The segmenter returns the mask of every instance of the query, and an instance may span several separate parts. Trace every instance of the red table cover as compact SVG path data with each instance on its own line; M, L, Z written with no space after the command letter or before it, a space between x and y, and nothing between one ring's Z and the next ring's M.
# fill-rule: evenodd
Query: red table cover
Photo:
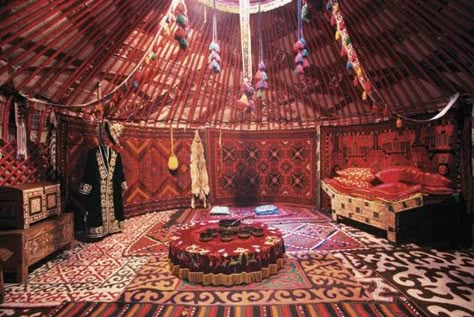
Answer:
M259 237L251 236L245 239L241 239L234 233L232 241L227 242L221 241L219 234L210 241L204 242L199 240L199 234L210 228L218 229L218 223L203 223L185 227L178 231L172 239L169 248L169 258L173 274L191 281L205 284L222 285L231 285L258 281L275 273L283 266L285 250L282 235L278 229L268 227L263 224L252 224L251 227L263 228L263 236Z

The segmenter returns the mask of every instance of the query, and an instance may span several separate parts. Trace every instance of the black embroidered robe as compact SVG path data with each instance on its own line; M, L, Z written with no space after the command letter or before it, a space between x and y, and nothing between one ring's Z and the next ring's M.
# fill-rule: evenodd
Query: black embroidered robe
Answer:
M87 196L85 205L86 209L86 235L91 238L100 238L112 233L121 231L124 227L124 215L123 208L122 191L128 188L124 176L122 162L120 154L111 148L103 145L98 147L89 151L86 166L84 177L79 189L80 193Z

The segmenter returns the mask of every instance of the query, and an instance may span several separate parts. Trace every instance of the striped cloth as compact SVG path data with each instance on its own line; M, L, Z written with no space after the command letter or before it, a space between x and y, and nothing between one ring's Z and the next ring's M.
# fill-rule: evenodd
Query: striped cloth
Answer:
M89 302L79 303L65 303L52 310L48 316L55 317L85 316L110 317L115 316L128 317L137 316L196 317L200 316L213 317L219 317L223 316L234 317L287 317L291 316L298 317L315 317L319 316L323 317L340 317L344 316L349 317L367 317L371 316L388 317L405 317L418 316L422 315L409 304L402 301L398 301L391 303L386 302L354 303L345 302L343 303L326 303L312 304L248 306L194 306L172 305L109 303L93 303Z

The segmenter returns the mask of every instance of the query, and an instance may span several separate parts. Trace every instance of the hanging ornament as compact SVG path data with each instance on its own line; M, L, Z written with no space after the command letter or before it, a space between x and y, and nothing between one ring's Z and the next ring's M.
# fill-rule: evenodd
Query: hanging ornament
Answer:
M249 79L245 77L241 86L241 91L242 95L238 101L237 102L245 111L252 112L255 110L255 104L253 100L254 89L251 85Z
M174 37L178 41L180 49L185 50L189 45L187 39L188 33L187 31L188 25L187 8L184 0L178 0L178 1L173 9L174 19L177 26Z
M209 69L215 73L219 73L221 70L221 66L220 49L219 45L217 43L217 29L216 14L215 3L214 1L213 23L213 28L212 41L209 47L210 54L208 58Z
M310 66L307 59L309 55L309 51L306 47L306 42L303 36L302 15L302 1L307 1L303 0L298 0L298 30L297 35L299 39L293 46L293 49L296 54L294 61L295 65L295 74L304 74L304 69Z
M255 87L257 90L257 97L263 98L264 93L263 93L265 89L268 89L268 76L266 72L266 66L263 60L263 49L262 30L261 26L262 20L262 14L260 10L260 1L259 3L258 26L259 51L259 59L258 70L256 74L255 73L255 78L256 82Z

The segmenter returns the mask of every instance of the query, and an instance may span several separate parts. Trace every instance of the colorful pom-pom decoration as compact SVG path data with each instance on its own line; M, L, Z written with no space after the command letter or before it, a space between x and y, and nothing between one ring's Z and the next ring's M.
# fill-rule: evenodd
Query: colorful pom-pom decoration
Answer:
M179 0L172 11L174 15L174 20L177 26L177 28L175 32L174 37L178 42L179 46L182 50L186 50L189 45L188 41L186 40L187 36L188 19L187 14L187 8L184 0ZM168 16L166 19L167 25L171 24L172 17ZM166 28L166 24L163 28L164 29ZM163 32L166 34L166 30Z

